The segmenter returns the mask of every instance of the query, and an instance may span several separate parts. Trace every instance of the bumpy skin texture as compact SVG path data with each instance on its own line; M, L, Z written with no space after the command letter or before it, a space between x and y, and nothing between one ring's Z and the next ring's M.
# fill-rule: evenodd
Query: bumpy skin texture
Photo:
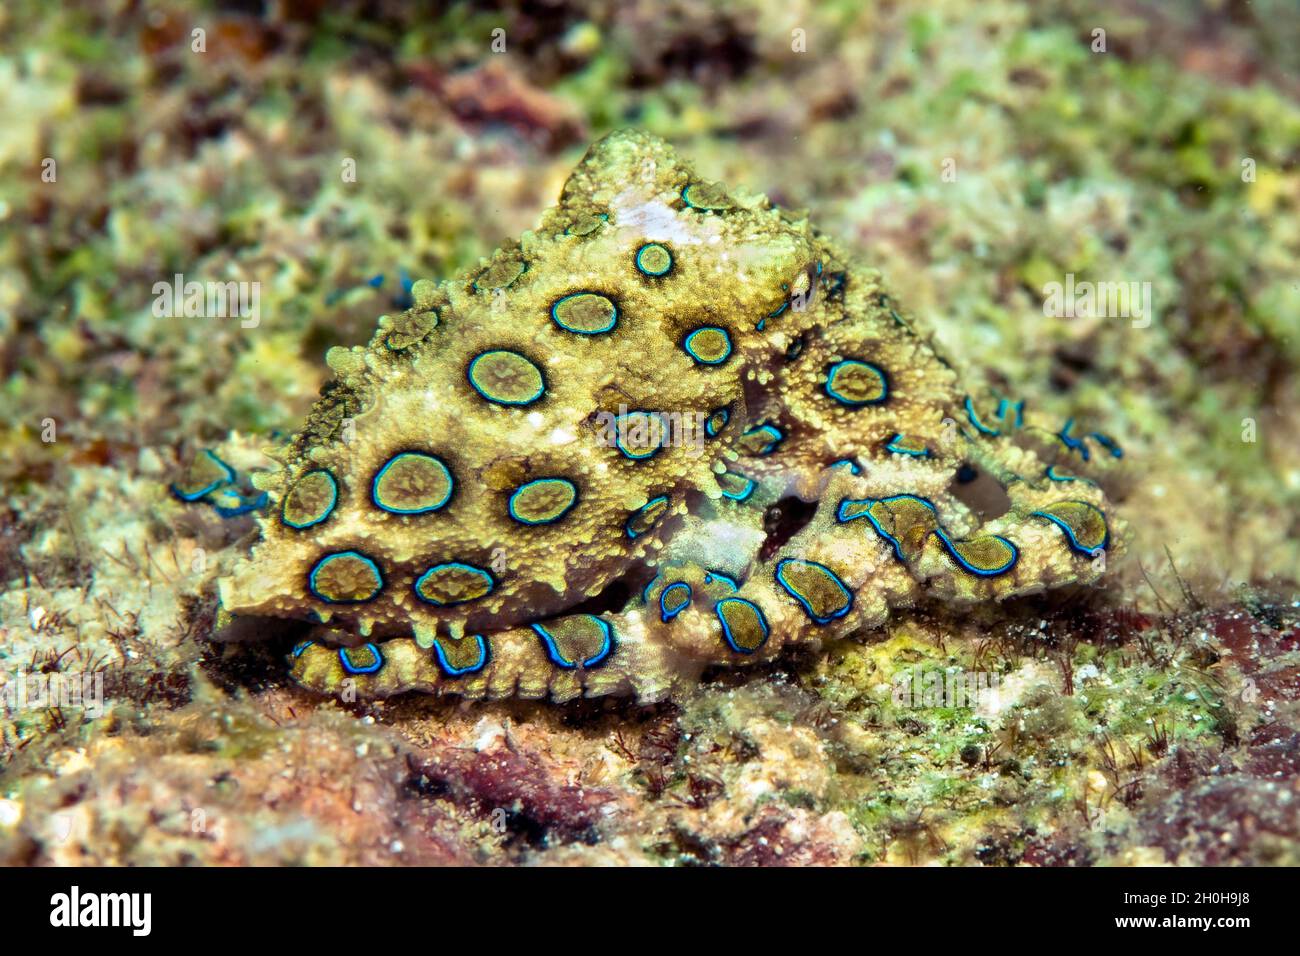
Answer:
M790 643L817 641L879 624L894 609L933 599L964 605L1098 580L1121 540L1101 488L1076 469L1110 463L1122 453L1108 437L1040 426L1016 404L967 398L950 368L900 314L874 271L858 267L803 219L756 197L702 181L660 139L625 130L592 146L539 226L465 276L441 284L417 283L413 310L382 320L369 346L332 350L327 360L336 373L299 434L274 454L282 467L261 483L273 502L250 560L219 583L222 605L229 614L319 619L321 626L292 653L293 675L309 688L380 696L413 689L481 697L630 693L653 701L697 679L705 666L766 661Z

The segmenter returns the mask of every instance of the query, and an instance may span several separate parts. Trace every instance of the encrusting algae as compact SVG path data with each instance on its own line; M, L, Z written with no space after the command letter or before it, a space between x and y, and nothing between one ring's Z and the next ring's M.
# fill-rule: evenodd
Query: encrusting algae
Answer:
M316 619L321 625L293 650L293 675L308 688L383 696L411 689L485 697L627 694L654 701L695 682L706 667L767 661L788 645L820 642L882 623L892 610L932 599L963 605L1098 581L1121 545L1121 530L1098 483L1078 471L1110 472L1123 451L1108 435L1039 421L1019 402L966 395L950 367L900 313L875 270L853 265L837 244L766 199L700 180L659 138L624 130L593 145L537 228L457 280L415 283L413 309L382 320L369 346L332 349L327 359L335 374L298 434L273 453L281 469L258 480L270 500L252 556L218 583L224 615Z

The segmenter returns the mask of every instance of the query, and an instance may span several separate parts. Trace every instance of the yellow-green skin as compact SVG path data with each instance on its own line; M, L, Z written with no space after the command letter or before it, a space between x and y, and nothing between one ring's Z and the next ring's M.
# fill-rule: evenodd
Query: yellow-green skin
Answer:
M1065 480L1081 462L1050 430L966 400L951 369L903 319L874 271L857 266L806 221L755 196L701 181L665 143L644 133L624 130L592 146L536 229L457 280L416 283L412 311L382 320L369 346L332 350L327 359L337 375L297 436L273 454L283 467L262 483L273 501L249 561L219 583L222 606L230 614L315 619L325 625L293 654L294 677L308 687L377 697L410 689L484 697L631 693L651 701L693 682L707 665L768 660L787 644L820 640L880 624L893 609L933 598L960 604L1097 581L1120 540L1099 486L1085 479ZM377 507L374 479L394 454L435 455L455 478L451 497L435 511L405 516ZM357 551L379 568L383 589L361 603L332 603L311 592L311 573L325 555ZM490 593L438 607L417 595L416 583L429 568L451 562L482 568L494 581ZM510 514L511 495L530 481L558 477L573 483L578 499L554 523L526 524ZM630 458L611 441L609 418L628 412L668 413L669 442L652 458ZM618 307L614 328L594 334L570 331L553 315L593 322L562 304L582 292L603 296ZM335 478L338 499L324 519L308 523L301 499L285 497L305 475L322 470ZM964 464L981 476L971 489L1004 487L1010 510L982 523L956 478ZM764 542L796 498L815 505L815 514L790 540ZM489 400L470 380L476 356L513 351L532 364L481 365L475 380L522 404ZM660 604L666 587L689 584L692 600L673 617ZM718 333L700 336L696 358L686 348L692 330L725 329L732 352L718 363ZM714 436L695 430L721 408L730 416ZM870 500L847 510L873 513L839 521L841 502ZM636 521L637 510L663 497L650 522ZM339 596L337 577L324 572L317 582ZM784 436L770 449L771 433L753 431L769 422ZM333 570L370 572L351 558Z

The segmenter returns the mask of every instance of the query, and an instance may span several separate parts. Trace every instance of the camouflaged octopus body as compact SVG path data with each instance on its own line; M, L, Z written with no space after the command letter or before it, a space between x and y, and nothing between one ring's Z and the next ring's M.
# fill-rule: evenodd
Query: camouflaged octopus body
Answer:
M1040 430L1005 400L983 411L959 390L954 374L894 309L875 272L854 267L803 219L696 177L663 142L642 133L621 131L592 147L539 227L465 277L440 284L416 283L414 309L382 320L369 346L332 350L327 360L336 373L299 434L275 455L283 467L263 484L274 505L249 562L219 584L224 609L233 614L319 619L325 626L293 651L296 679L326 691L350 679L361 694L383 695L413 688L477 696L569 696L634 692L644 700L660 697L715 663L767 660L784 646L879 624L892 608L930 598L969 603L1097 579L1115 542L1098 485L1068 472L1069 458L1119 456L1111 440ZM772 511L801 501L816 504L806 525L772 534ZM1003 502L989 511L978 502L980 493Z

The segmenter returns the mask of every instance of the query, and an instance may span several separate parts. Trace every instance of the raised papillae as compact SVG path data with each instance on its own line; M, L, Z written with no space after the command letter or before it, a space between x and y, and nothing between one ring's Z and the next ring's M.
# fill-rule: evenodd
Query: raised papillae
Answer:
M332 349L327 360L336 374L297 435L273 453L280 467L257 482L270 497L252 555L219 583L223 610L232 616L274 616L319 622L291 659L297 681L327 692L349 681L363 697L417 689L479 697L630 693L651 701L693 682L707 666L768 660L788 644L817 641L880 625L893 610L931 601L962 605L1099 580L1121 539L1101 487L1081 472L1120 457L1120 446L1106 436L1036 423L1018 402L969 396L870 269L857 264L805 220L760 197L702 180L663 142L640 132L619 132L592 146L538 226L461 278L415 284L413 309L381 320L369 345Z

